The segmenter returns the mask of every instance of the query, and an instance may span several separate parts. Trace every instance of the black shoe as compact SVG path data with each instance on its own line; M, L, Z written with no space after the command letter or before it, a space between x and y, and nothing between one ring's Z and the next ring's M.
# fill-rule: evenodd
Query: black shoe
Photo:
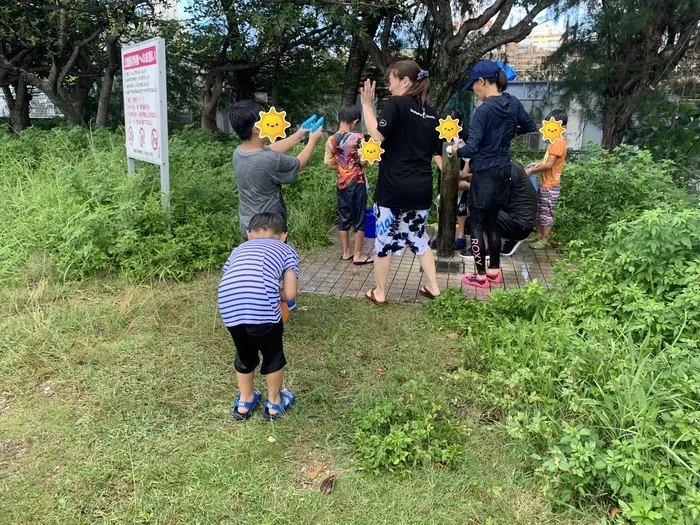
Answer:
M467 246L467 247L463 249L460 253L460 257L465 258L463 259L473 260L474 258L471 248L471 246ZM485 258L490 258L488 249L485 252Z
M501 255L507 257L511 257L517 250L523 241L517 241L507 240L503 245L501 249Z

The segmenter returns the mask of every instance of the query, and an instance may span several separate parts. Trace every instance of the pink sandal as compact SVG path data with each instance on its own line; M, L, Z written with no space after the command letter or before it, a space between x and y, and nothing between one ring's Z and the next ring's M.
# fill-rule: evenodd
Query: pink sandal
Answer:
M492 283L496 284L501 282L502 280L502 275L500 270L498 274L493 276L488 274L487 272L486 276L487 280L491 283Z
M462 277L461 282L465 285L476 287L476 288L487 289L489 288L489 281L487 277L483 281L479 280L476 273L470 273L472 274L467 274Z

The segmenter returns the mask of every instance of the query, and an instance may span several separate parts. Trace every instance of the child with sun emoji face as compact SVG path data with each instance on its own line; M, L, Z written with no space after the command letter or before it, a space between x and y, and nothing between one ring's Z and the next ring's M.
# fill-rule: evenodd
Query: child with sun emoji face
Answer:
M560 196L560 178L565 162L568 145L565 135L565 127L568 121L568 115L562 110L558 109L551 112L545 117L541 131L545 140L550 142L542 162L529 166L526 170L527 175L538 174L539 187L536 224L538 239L528 245L533 249L543 249L549 246L548 237L554 225L554 213Z
M322 128L310 133L306 147L295 157L285 155L294 145L303 140L310 129L301 128L290 136L267 145L263 137L285 137L284 129L289 126L282 114L264 111L261 105L254 101L246 100L234 104L228 114L232 127L243 143L234 150L232 162L239 198L239 217L242 234L245 240L250 219L256 214L266 212L279 213L286 221L287 217L286 207L282 198L281 185L296 183L299 172L308 164L314 148L322 138ZM281 119L274 115L282 115Z

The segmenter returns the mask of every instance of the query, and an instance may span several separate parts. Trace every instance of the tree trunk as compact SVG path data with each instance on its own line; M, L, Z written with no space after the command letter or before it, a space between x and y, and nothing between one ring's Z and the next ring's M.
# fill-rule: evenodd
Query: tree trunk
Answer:
M3 86L4 95L10 112L10 119L12 128L15 133L19 133L30 126L29 108L29 104L31 97L28 87L25 81L20 78L13 85L15 93L13 98L12 93L8 86Z
M364 69L368 59L369 53L364 43L363 37L354 33L352 40L348 60L346 64L343 82L343 88L341 100L341 104L355 104L357 100L358 90L362 75ZM381 17L367 15L369 16L365 19L367 34L373 38L380 24Z
M217 130L216 116L219 102L223 89L223 73L220 72L207 75L204 87L204 101L201 118L201 127L212 132Z
M251 68L249 69L242 69L235 72L234 77L235 101L252 100L255 94L255 86L254 77L259 73L259 68Z
M620 115L618 112L612 111L612 112L604 114L603 125L602 142L601 144L604 149L611 151L622 143L624 136L625 128L627 123L621 121Z
M603 105L603 130L601 146L610 151L622 143L628 126L636 109L648 90L639 88L632 93L626 93L620 97L614 96L609 96L605 98Z
M102 84L99 97L98 108L96 120L96 125L105 127L108 123L108 111L112 93L116 73L119 69L119 58L117 54L116 44L118 40L119 36L115 35L108 35L106 42L107 63L104 71Z
M73 103L67 96L68 94L55 89L50 82L36 75L24 73L22 75L23 80L27 81L33 85L46 95L49 100L59 109L69 123L78 126L84 126L86 125L81 112L77 110Z
M78 80L76 87L70 92L65 94L65 96L71 103L77 113L79 114L81 122L85 122L85 108L90 92L94 85L96 77L94 76L81 76Z
M438 257L445 258L451 258L454 252L455 234L456 228L458 183L459 169L460 165L459 158L455 152L451 155L446 154L449 143L445 142L442 149L442 162L440 202L440 208L438 230Z

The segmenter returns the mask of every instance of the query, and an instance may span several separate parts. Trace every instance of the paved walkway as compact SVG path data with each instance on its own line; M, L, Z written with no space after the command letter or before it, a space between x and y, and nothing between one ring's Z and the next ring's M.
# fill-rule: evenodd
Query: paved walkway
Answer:
M547 287L553 274L552 264L558 257L557 250L531 250L524 242L512 257L502 257L501 262L503 278L502 282L496 285L490 284L490 290L461 285L461 278L467 270L473 271L472 263L465 263L456 252L451 264L443 264L438 260L438 281L441 288L452 287L461 288L466 297L482 300L487 300L491 291L504 288L518 288L535 279ZM314 293L353 298L364 298L365 292L375 285L372 265L354 266L351 261L341 261L342 252L338 244L330 248L304 256L300 262L299 289L301 293ZM417 303L427 301L417 292L423 282L423 275L418 260L408 249L401 257L393 256L389 279L388 300ZM373 239L365 239L363 253L373 253Z

